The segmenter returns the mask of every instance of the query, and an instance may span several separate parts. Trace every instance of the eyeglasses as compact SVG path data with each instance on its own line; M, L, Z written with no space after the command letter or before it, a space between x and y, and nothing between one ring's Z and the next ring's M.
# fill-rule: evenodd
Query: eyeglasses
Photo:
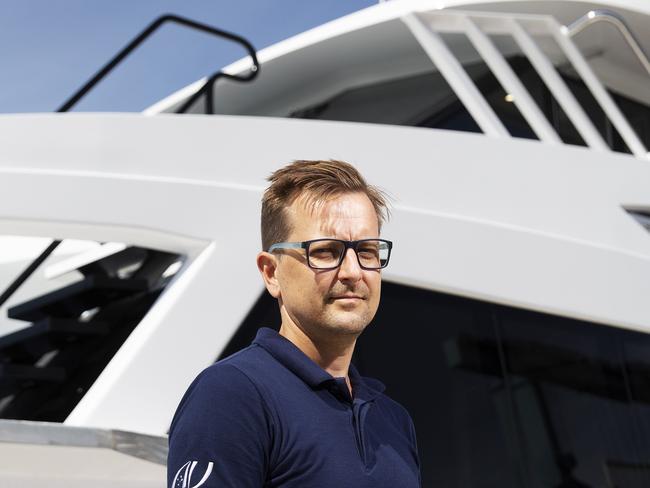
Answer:
M342 263L348 248L352 248L355 252L360 268L367 270L374 270L384 268L388 265L393 242L383 239L364 239L353 241L325 238L299 242L287 242L275 243L269 247L268 253L278 249L306 249L307 264L310 268L323 270L338 268Z

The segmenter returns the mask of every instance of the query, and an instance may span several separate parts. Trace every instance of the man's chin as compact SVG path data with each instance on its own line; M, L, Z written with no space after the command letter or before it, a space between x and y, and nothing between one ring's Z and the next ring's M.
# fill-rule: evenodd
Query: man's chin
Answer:
M327 324L327 329L331 330L331 331L343 334L360 334L366 328L370 321L365 314L360 315L359 313L351 312L338 312L332 316L328 317Z

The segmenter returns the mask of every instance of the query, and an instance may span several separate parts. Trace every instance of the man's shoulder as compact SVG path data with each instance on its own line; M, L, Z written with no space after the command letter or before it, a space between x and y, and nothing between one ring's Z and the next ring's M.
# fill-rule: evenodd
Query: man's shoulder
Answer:
M194 383L206 383L211 384L215 382L220 383L226 381L231 385L238 385L255 383L254 379L257 375L258 366L262 362L266 362L266 358L263 350L255 344L252 344L247 347L235 353L216 362L202 370L196 378Z
M187 412L191 412L189 417L195 416L199 412L214 411L223 414L230 410L239 410L243 405L265 407L264 396L259 388L259 381L255 381L250 365L255 364L258 347L252 345L205 368L196 376L187 389L178 406L172 422L172 431L181 417L188 418Z

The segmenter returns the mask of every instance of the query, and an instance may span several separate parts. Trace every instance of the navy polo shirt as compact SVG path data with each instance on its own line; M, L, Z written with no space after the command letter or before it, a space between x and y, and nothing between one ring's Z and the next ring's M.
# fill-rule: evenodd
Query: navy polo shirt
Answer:
M178 406L169 433L168 488L254 488L271 487L294 488L415 488L421 485L419 462L414 425L406 409L383 393L385 386L377 380L360 376L352 363L348 370L353 392L352 398L344 378L335 378L314 362L290 341L271 328L261 328L250 346L206 368L192 383Z

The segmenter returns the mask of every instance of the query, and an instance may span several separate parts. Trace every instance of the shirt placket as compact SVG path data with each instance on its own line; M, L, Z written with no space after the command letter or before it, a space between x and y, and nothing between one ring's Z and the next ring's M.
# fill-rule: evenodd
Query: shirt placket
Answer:
M363 421L364 416L362 414L367 404L366 402L356 399L355 399L350 407L351 420L353 429L355 436L355 440L363 467L366 468L368 464L365 438L363 426L364 422Z
M335 379L337 396L345 402L350 416L350 420L355 442L361 463L365 471L368 464L368 460L365 435L364 434L364 423L365 413L370 403L358 397L353 399L350 395L347 385L344 380Z

